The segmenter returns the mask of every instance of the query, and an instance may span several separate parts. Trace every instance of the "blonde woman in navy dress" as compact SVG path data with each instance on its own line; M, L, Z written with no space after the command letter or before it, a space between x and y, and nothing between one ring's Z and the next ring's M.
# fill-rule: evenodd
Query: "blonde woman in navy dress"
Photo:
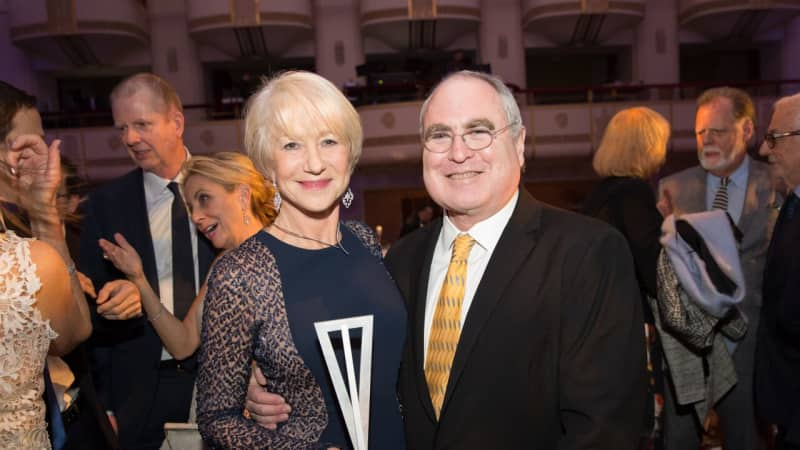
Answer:
M208 278L208 290L203 318L197 387L199 429L206 443L213 448L281 449L352 448L316 336L313 322L373 314L374 324L370 426L370 449L404 449L402 423L396 393L396 382L405 331L405 311L403 301L381 261L380 246L373 232L364 223L340 221L340 205L353 199L348 182L361 152L363 133L357 112L336 87L320 76L305 72L288 72L269 81L249 100L245 122L245 146L256 167L276 185L279 211L273 223L220 258ZM242 415L251 369L253 360L267 378L266 390L281 395L292 408L287 421L272 429L262 427Z

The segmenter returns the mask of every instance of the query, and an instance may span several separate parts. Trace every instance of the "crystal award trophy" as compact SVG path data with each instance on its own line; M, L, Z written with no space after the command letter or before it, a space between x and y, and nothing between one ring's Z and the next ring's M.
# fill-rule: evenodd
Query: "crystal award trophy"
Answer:
M367 315L335 320L315 322L314 325L332 383L354 450L368 450L372 351L373 323L373 315ZM356 378L350 330L361 329L361 342L359 372ZM331 342L331 333L340 332L344 354L344 361L346 376L346 383L340 366Z

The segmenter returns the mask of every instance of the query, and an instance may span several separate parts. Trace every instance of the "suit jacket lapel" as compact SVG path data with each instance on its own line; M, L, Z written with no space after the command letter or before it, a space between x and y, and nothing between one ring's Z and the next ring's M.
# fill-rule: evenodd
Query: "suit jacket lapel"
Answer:
M143 178L143 170L137 169L134 176L130 178L131 182L130 186L126 187L126 191L131 193L129 199L130 205L123 201L120 209L127 218L127 223L136 225L130 227L134 234L129 241L140 254L145 275L155 292L159 295L159 287L156 261L149 221L148 216L148 211L145 196Z
M752 226L757 226L754 222L760 218L759 212L765 212L764 217L768 216L770 206L769 205L772 201L771 196L772 190L771 181L768 173L764 171L752 161L750 163L745 198L741 215L738 226L743 233L745 237L750 237L752 233L748 233ZM760 238L756 235L752 235L753 238ZM743 247L748 243L743 242Z
M541 207L528 192L521 188L517 205L496 246L477 289L464 323L451 370L443 405L443 412L458 381L475 344L485 325L501 298L505 298L504 292L511 281L516 275L516 270L522 266L537 243L535 231L539 226L541 218Z
M428 284L433 255L442 227L441 219L428 226L428 236L420 248L420 268L415 283L411 286L412 290L416 288L415 296L416 300L413 313L415 316L411 318L415 327L412 343L413 347L414 373L417 378L416 383L420 400L431 421L436 422L435 414L431 400L424 371L425 361L424 334ZM411 260L411 264L418 263Z

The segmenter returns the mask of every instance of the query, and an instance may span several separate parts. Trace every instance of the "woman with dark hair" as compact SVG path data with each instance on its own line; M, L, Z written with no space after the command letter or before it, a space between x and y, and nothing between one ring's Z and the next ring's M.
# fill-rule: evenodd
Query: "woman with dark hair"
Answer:
M51 448L45 421L45 406L42 395L44 390L44 365L47 354L64 355L92 333L88 306L64 238L63 226L56 199L61 176L59 148L60 142L56 140L48 147L43 140L44 134L34 98L6 83L0 82L0 196L4 202L3 215L5 219L24 227L15 212L5 207L12 204L17 212L23 207L34 238L23 238L3 226L0 232L0 448Z

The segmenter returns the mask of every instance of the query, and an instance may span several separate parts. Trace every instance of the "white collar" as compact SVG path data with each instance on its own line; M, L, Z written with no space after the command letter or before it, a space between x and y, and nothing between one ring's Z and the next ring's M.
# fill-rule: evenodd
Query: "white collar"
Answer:
M165 179L154 173L147 171L143 171L143 182L145 190L146 202L151 203L154 201L168 190L167 185L173 181L179 184L183 178L183 174L180 170L174 179ZM186 156L185 161L191 158L191 154L185 146Z
M519 195L519 190L517 190L507 204L497 212L486 219L475 224L468 230L463 232L455 226L446 214L444 215L442 231L440 235L441 243L445 245L443 248L450 249L454 241L459 234L466 233L476 240L476 244L489 252L493 251L514 211Z
M729 186L732 185L741 188L743 188L747 186L750 159L749 155L745 155L745 157L741 164L739 165L729 177ZM713 181L710 186L715 189L721 184L721 178L708 172L708 174Z

